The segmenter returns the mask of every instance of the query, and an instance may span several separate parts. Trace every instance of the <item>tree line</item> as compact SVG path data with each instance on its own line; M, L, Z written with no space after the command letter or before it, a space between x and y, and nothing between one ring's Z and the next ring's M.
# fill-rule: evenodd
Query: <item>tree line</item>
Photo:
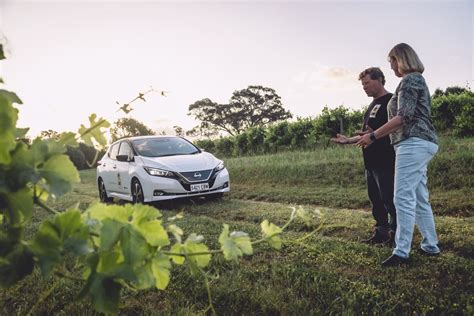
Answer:
M365 109L352 110L342 105L332 109L326 106L318 116L303 118L299 117L294 121L288 121L294 116L283 107L280 96L273 89L260 86L250 86L245 89L235 91L227 104L220 104L207 98L195 102L188 107L188 114L201 123L188 131L179 126L173 126L176 135L197 137L196 146L220 156L234 156L272 153L284 150L307 149L328 146L330 138L339 133L350 135L361 129ZM432 97L432 115L435 126L439 133L463 137L474 137L474 93L469 88L449 87L444 90L436 89ZM126 117L117 120L110 129L111 142L125 137L151 135L156 135L155 131L132 117ZM78 147L70 147L66 152L78 170L92 167L88 162L93 161L95 148L80 143ZM59 133L49 130L41 132L39 137L45 139L58 137Z

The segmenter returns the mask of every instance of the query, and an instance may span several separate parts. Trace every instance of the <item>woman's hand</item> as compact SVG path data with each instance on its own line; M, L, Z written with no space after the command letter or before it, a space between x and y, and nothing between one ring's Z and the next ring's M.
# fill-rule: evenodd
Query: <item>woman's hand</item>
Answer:
M356 146L364 148L366 148L373 143L371 139L370 138L370 133L367 133L360 137L361 138L357 141Z

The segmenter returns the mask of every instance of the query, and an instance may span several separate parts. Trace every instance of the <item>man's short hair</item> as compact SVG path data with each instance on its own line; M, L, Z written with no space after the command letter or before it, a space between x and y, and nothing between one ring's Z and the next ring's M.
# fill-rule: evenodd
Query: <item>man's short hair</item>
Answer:
M381 81L384 86L385 82L385 77L383 73L380 68L376 67L372 67L366 69L359 74L359 80L361 80L367 75L369 75L372 80L376 80L381 78Z

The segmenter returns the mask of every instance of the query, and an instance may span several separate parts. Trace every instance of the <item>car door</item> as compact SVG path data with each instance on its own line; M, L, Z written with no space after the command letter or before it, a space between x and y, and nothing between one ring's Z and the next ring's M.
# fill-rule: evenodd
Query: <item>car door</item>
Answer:
M105 187L108 192L117 192L117 173L116 171L117 167L116 162L116 157L118 153L119 149L119 143L115 143L117 144L113 144L107 154L107 156L102 159L101 164L102 170L100 175L104 181Z
M133 153L132 149L130 145L127 141L121 141L118 155L125 155L129 157L129 161L116 161L116 165L117 167L116 171L117 175L116 182L117 180L117 187L118 193L127 194L131 194L130 190L131 182L131 169L134 165L133 158Z

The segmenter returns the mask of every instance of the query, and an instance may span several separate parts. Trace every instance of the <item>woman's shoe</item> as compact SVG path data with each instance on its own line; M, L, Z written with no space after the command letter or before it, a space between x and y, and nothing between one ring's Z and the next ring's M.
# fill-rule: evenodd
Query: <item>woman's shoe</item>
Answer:
M409 263L409 259L407 258L403 258L394 254L392 254L392 255L380 264L384 267L393 267L398 266L405 265Z

